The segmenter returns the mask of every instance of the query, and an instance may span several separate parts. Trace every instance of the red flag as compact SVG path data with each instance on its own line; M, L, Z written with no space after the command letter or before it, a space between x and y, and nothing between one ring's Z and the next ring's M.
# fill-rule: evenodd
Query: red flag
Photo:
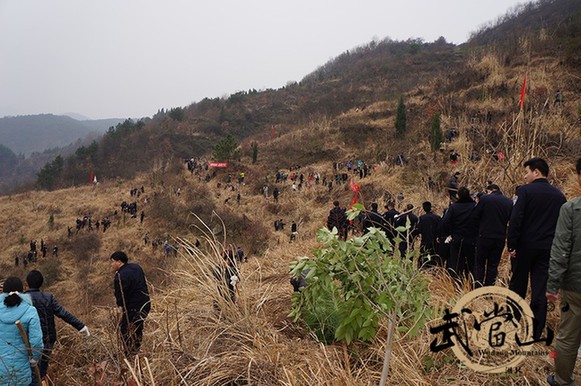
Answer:
M521 110L522 110L524 106L524 102L526 89L526 84L527 78L526 73L525 75L521 91L520 95L519 104Z
M351 190L354 192L354 196L351 203L351 208L356 202L357 204L357 200L359 191L359 185L353 182L351 179L349 185Z
M92 184L94 179L94 175L92 171L90 173L90 184Z

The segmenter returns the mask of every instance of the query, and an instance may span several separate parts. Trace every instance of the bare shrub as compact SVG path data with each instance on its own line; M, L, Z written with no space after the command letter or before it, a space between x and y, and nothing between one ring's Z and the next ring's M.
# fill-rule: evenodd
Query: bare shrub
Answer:
M65 248L70 252L77 262L85 262L91 258L95 254L100 250L102 242L100 236L97 232L91 232L87 233L83 233L79 234L73 239L68 239L64 244Z
M48 258L40 260L38 264L38 270L42 272L44 279L44 286L48 287L61 279L61 270L60 263L57 259L50 257L52 258Z

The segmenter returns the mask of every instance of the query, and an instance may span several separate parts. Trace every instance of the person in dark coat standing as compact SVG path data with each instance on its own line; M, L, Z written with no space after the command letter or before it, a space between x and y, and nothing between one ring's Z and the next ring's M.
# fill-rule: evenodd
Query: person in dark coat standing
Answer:
M475 203L470 196L469 188L461 187L458 190L458 201L451 205L444 216L440 225L439 233L445 236L449 235L451 236L449 256L447 262L447 270L453 278L460 279L464 277L469 277L474 268L474 256L475 242L477 231L475 224L471 219L471 213L475 206Z
M550 253L560 208L566 201L565 196L555 187L548 182L549 166L545 160L536 157L528 160L524 163L526 184L519 187L516 192L508 230L507 246L511 260L511 276L509 288L524 299L527 293L529 277L531 284L531 301L530 305L534 315L533 326L533 339L539 340L546 324L547 303L546 294Z
M341 208L338 200L333 201L333 207L330 211L327 220L327 227L331 232L334 227L337 228L338 234L339 239L346 240L347 232L348 219L345 210Z
M474 273L475 287L488 286L494 286L498 273L498 266L504 249L506 236L507 227L513 205L512 200L502 194L497 184L491 184L486 188L487 194L481 196L472 214L473 218L478 227L478 236L476 244L476 263Z
M441 262L436 250L437 230L442 217L432 212L432 204L428 200L421 204L425 213L419 217L417 228L417 233L421 236L420 245L421 255L418 264L420 268L423 267L427 268L436 265L440 265Z
M43 336L44 347L39 365L41 378L45 377L47 373L50 359L57 337L54 316L58 317L88 337L90 333L86 325L60 305L51 293L41 291L40 288L44 281L42 273L37 270L32 270L27 274L26 281L29 288L25 293L31 297L32 303L37 310L41 325ZM34 379L32 385L37 385L36 380Z
M395 208L395 201L388 201L385 207L386 211L383 215L384 226L386 230L386 234L392 245L396 234L395 227L395 216L400 214Z
M119 326L124 348L125 356L130 357L136 355L140 350L143 333L144 322L148 315L151 308L150 299L144 272L142 268L137 264L128 262L128 257L123 251L116 251L110 257L112 269L115 271L114 280L114 291L117 305L121 318Z
M383 217L378 213L378 204L374 202L371 205L371 210L365 213L365 217L363 219L363 233L365 234L369 232L369 228L374 227L378 229L383 229L384 225L383 226L384 221Z
M413 245L414 240L418 233L416 227L418 223L419 219L413 212L414 208L412 203L406 205L406 210L400 214L395 215L394 219L395 223L395 228L402 227L407 227L409 222L409 228L405 228L407 229L399 234L402 240L399 245L399 250L402 257L404 256L407 251L409 245Z
M456 202L458 199L459 181L461 174L459 171L456 171L451 177L448 183L447 188L449 196L451 202Z

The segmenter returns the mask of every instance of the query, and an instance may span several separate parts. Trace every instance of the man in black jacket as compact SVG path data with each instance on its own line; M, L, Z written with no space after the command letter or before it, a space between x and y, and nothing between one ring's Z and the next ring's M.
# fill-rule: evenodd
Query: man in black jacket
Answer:
M440 224L440 229L437 231L443 236L451 236L450 247L450 253L447 262L447 269L451 276L456 279L461 279L469 276L473 273L474 265L474 253L477 230L471 218L472 211L475 206L475 202L471 198L469 189L461 186L458 190L458 200L449 207Z
M365 216L363 220L363 232L364 234L369 232L369 228L374 227L378 229L383 229L384 225L384 220L382 216L378 212L378 204L374 202L371 205L371 210L365 213Z
M474 273L475 287L490 286L494 286L498 273L498 266L501 258L505 243L508 220L509 220L513 205L512 200L502 194L497 184L490 184L486 189L487 193L480 198L472 214L473 220L478 225L478 238L476 244L476 263Z
M27 274L26 281L29 288L26 293L30 295L34 306L37 310L39 317L43 334L44 348L43 353L39 365L41 376L43 379L47 373L51 354L55 343L57 339L54 316L57 316L86 336L90 336L89 330L82 322L60 305L51 293L41 291L40 289L44 280L42 273L37 270L32 270ZM34 378L32 385L37 381Z
M431 266L438 265L440 260L436 250L437 229L441 220L440 216L432 212L432 205L430 201L426 201L421 205L425 213L419 217L417 228L417 233L421 235L420 248L422 255L418 261L418 266L427 268Z
M334 207L330 211L327 220L327 227L330 231L335 227L337 228L338 234L339 239L346 240L347 232L348 219L345 210L341 208L338 199L333 202Z
M417 232L416 227L419 220L417 216L413 213L414 207L412 203L406 205L405 211L399 214L394 216L395 228L403 227L407 229L399 234L402 240L399 245L400 254L403 258L406 254L409 246L413 246L414 240L418 233ZM409 229L407 227L409 219Z
M508 250L511 257L511 269L512 273L509 288L525 299L527 291L529 276L531 284L531 301L530 305L534 315L533 328L533 339L538 340L541 336L546 323L547 304L546 293L550 252L560 208L566 201L565 196L556 188L549 183L547 179L549 167L546 161L540 158L532 158L524 163L526 184L521 186L517 189L508 229Z
M389 200L385 206L386 210L383 215L384 226L386 230L386 235L392 244L396 235L395 226L395 216L400 214L395 208L395 202Z
M144 322L147 317L151 307L150 300L145 275L142 269L138 264L132 263L128 263L128 257L123 251L116 251L110 257L112 269L115 271L114 282L114 290L116 301L121 317L119 327L124 346L125 356L130 357L138 353L140 349L143 334Z

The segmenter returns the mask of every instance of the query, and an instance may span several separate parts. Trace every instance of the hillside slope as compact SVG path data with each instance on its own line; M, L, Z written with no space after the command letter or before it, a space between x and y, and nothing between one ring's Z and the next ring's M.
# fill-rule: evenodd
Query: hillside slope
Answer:
M67 163L54 191L34 191L0 197L1 270L23 277L29 268L38 267L47 275L47 289L55 293L65 306L87 323L94 335L85 341L68 327L59 328L60 338L50 376L55 384L113 384L131 379L130 366L142 384L243 385L366 385L379 383L385 346L386 327L382 326L370 344L354 343L347 356L340 345L319 343L305 327L288 319L292 298L287 267L299 256L312 257L316 231L323 226L334 199L347 207L354 195L348 180L359 184L358 200L368 207L395 198L399 209L413 203L417 215L424 199L431 201L439 214L448 206L445 186L453 171L462 171L462 183L477 193L490 179L509 196L522 181L522 161L534 155L544 156L551 165L550 180L570 198L581 194L572 173L571 163L581 154L581 69L559 48L555 51L533 50L546 38L535 30L521 44L505 47L496 39L488 45L453 47L441 41L430 45L415 41L372 44L328 63L300 83L276 90L242 92L225 99L204 100L174 113L160 113L149 121L121 123L98 144L81 149ZM487 374L470 371L450 352L433 353L429 348L434 336L425 327L417 337L399 336L394 341L389 383L397 385L509 385L542 384L553 365L547 354L527 357L518 373ZM117 249L125 250L147 272L154 306L147 322L141 363L123 363L115 333L115 319L108 256ZM249 257L240 267L241 281L236 305L223 303L212 272L224 252L239 245ZM423 273L430 282L431 305L438 312L451 305L469 289L454 284L443 271L436 270ZM240 142L241 158L230 161L227 169L204 168L215 142L230 133ZM59 249L58 257L50 254L25 268L21 264L30 240L42 238ZM106 232L81 230L68 236L67 227L89 213L94 220L109 217L113 224ZM429 141L431 124L439 113L444 134L457 132L434 151ZM398 96L404 95L408 125L403 135L396 135L394 127ZM333 166L359 160L369 165L370 175L366 177ZM145 215L143 223L120 210L121 201L136 202ZM506 286L510 273L506 255L501 264L499 285ZM195 156L200 165L194 172L187 171L184 160ZM295 191L289 177L302 172L305 181ZM99 185L86 185L89 170L99 174ZM290 241L290 223L298 223L297 240ZM539 5L552 12L559 1L543 1ZM527 79L523 109L518 106L525 75ZM285 231L274 231L274 220L284 220ZM450 164L450 149L461 155L457 164ZM348 174L346 183L336 183L335 174ZM255 164L250 147L253 142L259 146ZM165 256L162 246L166 240L174 249ZM558 314L549 314L549 326L556 326ZM271 195L275 187L281 192L277 203ZM288 178L275 183L277 170ZM431 69L429 62L435 56L442 59ZM563 101L555 101L555 90L561 90ZM244 185L236 183L240 172L245 174ZM319 174L322 181L309 180L309 174ZM129 191L143 186L138 198ZM539 352L549 352L545 346L534 345ZM20 266L14 267L14 257L20 257Z

